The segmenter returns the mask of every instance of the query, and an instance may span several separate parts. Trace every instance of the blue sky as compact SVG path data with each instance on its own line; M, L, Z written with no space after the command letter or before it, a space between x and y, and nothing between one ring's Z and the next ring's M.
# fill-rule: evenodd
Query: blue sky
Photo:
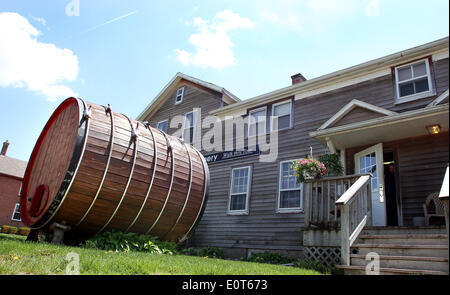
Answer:
M290 76L299 72L309 79L448 36L449 4L447 0L412 1L400 0L384 0L224 1L159 1L77 0L0 0L0 143L7 139L11 142L7 155L27 161L38 136L54 109L69 95L75 94L97 104L110 104L117 111L135 118L178 71L224 87L242 99L246 99L290 85Z

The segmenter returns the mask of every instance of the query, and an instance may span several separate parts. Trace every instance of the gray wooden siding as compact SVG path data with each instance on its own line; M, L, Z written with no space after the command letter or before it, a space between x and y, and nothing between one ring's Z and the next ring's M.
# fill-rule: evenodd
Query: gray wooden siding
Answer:
M385 115L369 110L360 107L356 107L330 127L334 127L346 125L350 123L358 122L381 117L385 116Z
M423 205L427 196L431 193L439 192L441 187L447 165L449 161L449 133L448 132L435 136L429 136L416 138L400 141L398 144L398 162L403 213L403 218L405 225L412 225L412 219L416 216L424 216Z
M170 128L170 120L174 117L179 115L183 116L187 113L191 112L195 108L201 108L201 117L204 118L209 115L209 112L220 107L222 99L221 98L222 94L211 91L200 87L196 87L190 83L182 80L175 88L175 90L169 95L167 99L155 113L146 119L151 125L151 126L156 128L158 122L165 120L169 120L169 127L167 133L172 135L176 130L175 128ZM175 106L175 100L176 92L180 87L184 87L184 94L183 101ZM202 130L202 134L208 130Z
M433 100L436 96L415 101L396 105L394 95L394 82L392 74L368 81L307 98L295 101L293 105L294 121L293 128L285 130L279 132L279 147L277 161L272 163L263 163L258 161L258 156L237 159L210 165L211 181L209 192L209 197L205 211L192 239L193 244L200 247L206 246L227 247L234 249L272 249L301 250L302 240L303 213L276 213L280 161L305 157L313 147L313 155L316 157L326 152L326 148L323 144L309 136L309 132L317 130L322 124L353 99L357 99L365 102L398 112L424 107ZM231 170L234 167L246 166L251 164L253 168L249 204L249 214L242 216L227 215ZM438 96L448 88L448 59L433 63L434 78ZM269 114L271 108L267 107Z

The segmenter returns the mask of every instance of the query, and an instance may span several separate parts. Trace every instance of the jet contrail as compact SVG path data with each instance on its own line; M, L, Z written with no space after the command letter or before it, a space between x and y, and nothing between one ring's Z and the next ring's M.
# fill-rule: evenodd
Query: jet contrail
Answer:
M106 25L124 18L137 13L139 11L137 10L134 11L121 16L114 18L103 23L90 28L75 34L71 35L66 38L65 38L61 40L66 40L82 34L92 31Z

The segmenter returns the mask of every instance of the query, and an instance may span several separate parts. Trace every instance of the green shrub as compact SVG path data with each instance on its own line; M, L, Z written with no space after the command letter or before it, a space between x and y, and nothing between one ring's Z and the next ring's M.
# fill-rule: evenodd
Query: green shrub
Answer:
M344 171L344 169L339 155L337 154L325 154L320 156L319 157L319 161L323 163L325 166L327 170L327 176L339 176L343 175Z
M89 248L111 251L117 251L121 252L136 251L172 255L178 253L175 243L167 241L161 241L154 237L148 235L133 233L127 233L112 231L98 234L84 242L84 247Z
M216 247L212 247L208 246L209 247L205 247L199 250L198 255L199 256L205 257L220 258L222 259L226 257L225 256L224 251Z
M16 227L14 226L8 226L8 234L14 234L18 232L16 231L20 230Z
M187 248L182 250L183 255L196 256L212 258L217 258L224 259L225 257L224 251L216 247L213 247L210 246L199 249L193 248Z
M200 256L199 254L199 250L198 250L194 248L186 248L186 249L181 250L182 254L190 256Z
M301 259L294 261L294 266L297 267L304 269L309 269L314 270L320 272L324 274L332 274L336 273L336 269L334 267L326 265L321 262L317 260Z
M17 233L19 235L29 236L27 235L30 233L31 229L27 227L20 227Z
M268 251L265 251L261 253L252 253L251 256L246 259L246 261L261 263L278 264L284 264L291 263L293 260L281 254L277 253L273 253Z

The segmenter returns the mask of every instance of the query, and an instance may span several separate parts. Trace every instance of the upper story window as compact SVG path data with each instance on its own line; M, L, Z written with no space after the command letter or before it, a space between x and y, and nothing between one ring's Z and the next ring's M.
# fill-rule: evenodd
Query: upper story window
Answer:
M261 108L249 111L248 128L248 136L253 136L259 134L265 134L266 132L266 107L262 108Z
M158 122L157 126L157 130L158 129L166 133L167 133L168 125L168 120L163 120L165 121Z
M297 181L297 178L294 174L294 170L292 166L294 160L280 162L280 170L278 202L278 212L301 212L303 205L302 199L303 183L299 184Z
M416 62L405 65L400 66L395 68L396 91L397 95L396 99L397 103L406 102L422 98L433 95L433 91L431 75L429 63L428 59L424 59Z
M283 102L282 102L275 104L272 105L272 119L271 130L280 130L284 129L291 128L291 118L292 104L291 100Z
M182 136L185 142L190 143L188 144L193 144L194 140L195 125L197 118L197 114L196 110L191 112L187 113L184 118L183 127L183 131Z
M229 203L228 213L243 214L248 214L248 200L250 188L251 176L251 167L249 166L232 169L231 182L230 194Z
M15 206L12 217L13 222L14 221L21 221L20 212L20 204L18 203L16 203Z
M178 89L176 95L175 104L178 104L182 102L183 101L184 93L184 87L182 87Z

